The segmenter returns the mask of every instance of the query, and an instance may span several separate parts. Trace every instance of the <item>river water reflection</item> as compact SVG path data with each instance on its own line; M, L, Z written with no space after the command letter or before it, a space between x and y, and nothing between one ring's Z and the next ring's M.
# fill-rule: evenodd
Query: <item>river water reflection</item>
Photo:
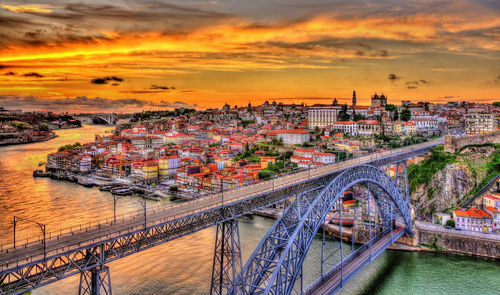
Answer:
M12 217L16 215L29 218L47 225L47 231L54 231L87 222L113 216L113 199L110 193L88 188L72 183L44 178L32 178L32 171L37 168L37 163L45 160L47 154L54 151L60 146L71 143L92 141L95 134L101 134L110 127L94 126L85 126L79 129L57 131L59 137L48 142L0 147L0 244L12 243ZM386 251L351 281L339 294L500 294L500 262L486 259L457 255L448 255L429 253L414 253ZM215 230L210 228L110 263L112 285L114 294L207 294L209 290ZM267 218L254 216L242 218L239 223L244 262L274 221ZM79 276L74 276L33 291L32 294L77 294ZM304 265L304 283L312 282L319 272L317 265L321 250L321 241L317 240L313 244ZM117 214L127 213L133 210L142 210L141 199L133 196L118 200ZM27 222L20 223L17 240L19 244L28 236L39 234L39 228ZM148 201L149 207L157 203Z

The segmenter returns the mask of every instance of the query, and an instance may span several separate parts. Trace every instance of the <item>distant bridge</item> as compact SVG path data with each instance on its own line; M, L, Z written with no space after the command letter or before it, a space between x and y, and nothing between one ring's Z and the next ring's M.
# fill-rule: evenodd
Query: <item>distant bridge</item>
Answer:
M111 294L111 285L107 263L200 230L217 225L217 234L212 275L211 294L290 294L296 291L317 294L326 290L333 293L404 233L411 234L411 222L406 164L406 160L429 152L432 147L442 143L441 139L430 142L369 155L281 176L271 180L173 205L159 206L116 219L108 219L58 232L46 234L46 239L22 245L2 245L0 253L0 294L20 294L75 274L80 274L80 294ZM360 205L354 207L353 231L369 233L362 241L365 246L355 249L354 234L350 253L340 242L331 250L325 240L332 238L322 232L321 277L304 291L302 284L302 264L312 242L322 225L326 224L333 207L342 225L342 206L340 199L344 191L353 187L362 189L356 191L366 192L354 197ZM267 233L246 264L242 266L237 218L267 206L290 203L281 216ZM396 164L395 178L391 178L383 169Z

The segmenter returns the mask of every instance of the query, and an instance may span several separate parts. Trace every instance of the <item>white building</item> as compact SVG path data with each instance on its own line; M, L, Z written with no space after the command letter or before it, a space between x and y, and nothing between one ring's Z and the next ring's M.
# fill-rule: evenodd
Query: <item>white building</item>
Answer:
M333 163L335 162L335 154L330 153L316 152L315 152L312 157L312 161L314 162L318 162L326 164Z
M480 232L486 232L484 231L493 232L493 219L491 215L484 211L473 207L469 210L457 210L453 211L453 213L455 224L455 228L459 229Z
M304 143L305 142L309 142L310 140L310 133L302 129L287 129L285 130L274 130L269 133L271 135L275 135L277 140L282 139L284 145L300 145Z
M338 121L333 124L333 129L339 131L343 132L347 134L353 135L357 135L358 133L357 125L355 121Z
M337 121L337 117L338 113L341 109L341 106L335 103L334 100L334 104L330 105L322 104L316 104L308 108L308 126L311 130L316 127L323 128L332 125Z

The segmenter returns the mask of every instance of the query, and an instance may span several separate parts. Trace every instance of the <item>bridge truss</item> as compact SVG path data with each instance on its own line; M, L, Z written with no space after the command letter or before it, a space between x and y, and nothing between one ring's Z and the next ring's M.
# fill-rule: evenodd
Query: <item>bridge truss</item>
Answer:
M217 233L211 289L211 294L234 293L248 294L252 293L289 294L300 273L301 266L312 240L325 220L327 215L339 199L340 194L354 185L361 184L372 194L373 201L377 204L380 230L390 228L395 216L405 227L405 232L411 233L411 221L409 215L409 204L398 187L402 183L406 184L405 176L397 173L394 182L378 168L400 162L427 152L440 141L415 148L405 148L395 151L336 164L339 168L332 169L328 166L297 173L287 177L298 180L278 182L275 188L274 181L256 185L258 193L248 191L249 197L224 199L224 194L210 197L189 202L195 206L198 201L200 208L180 215L166 213L175 206L166 207L146 220L146 214L132 217L128 220L99 225L99 228L88 228L47 242L47 252L42 251L42 243L12 249L0 253L0 295L20 294L75 274L80 274L80 294L111 294L110 278L107 263L217 224ZM293 200L259 245L240 273L241 259L237 218L262 208L289 201ZM59 239L73 242L66 247L56 246ZM328 273L326 262L322 261L322 274ZM13 260L9 257L21 257Z

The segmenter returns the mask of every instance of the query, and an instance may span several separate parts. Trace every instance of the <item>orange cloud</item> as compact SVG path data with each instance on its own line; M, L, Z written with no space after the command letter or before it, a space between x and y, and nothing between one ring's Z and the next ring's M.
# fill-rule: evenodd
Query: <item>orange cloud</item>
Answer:
M5 9L12 12L19 13L50 13L54 10L48 8L48 6L41 4L20 5L15 5L1 4L0 6Z

